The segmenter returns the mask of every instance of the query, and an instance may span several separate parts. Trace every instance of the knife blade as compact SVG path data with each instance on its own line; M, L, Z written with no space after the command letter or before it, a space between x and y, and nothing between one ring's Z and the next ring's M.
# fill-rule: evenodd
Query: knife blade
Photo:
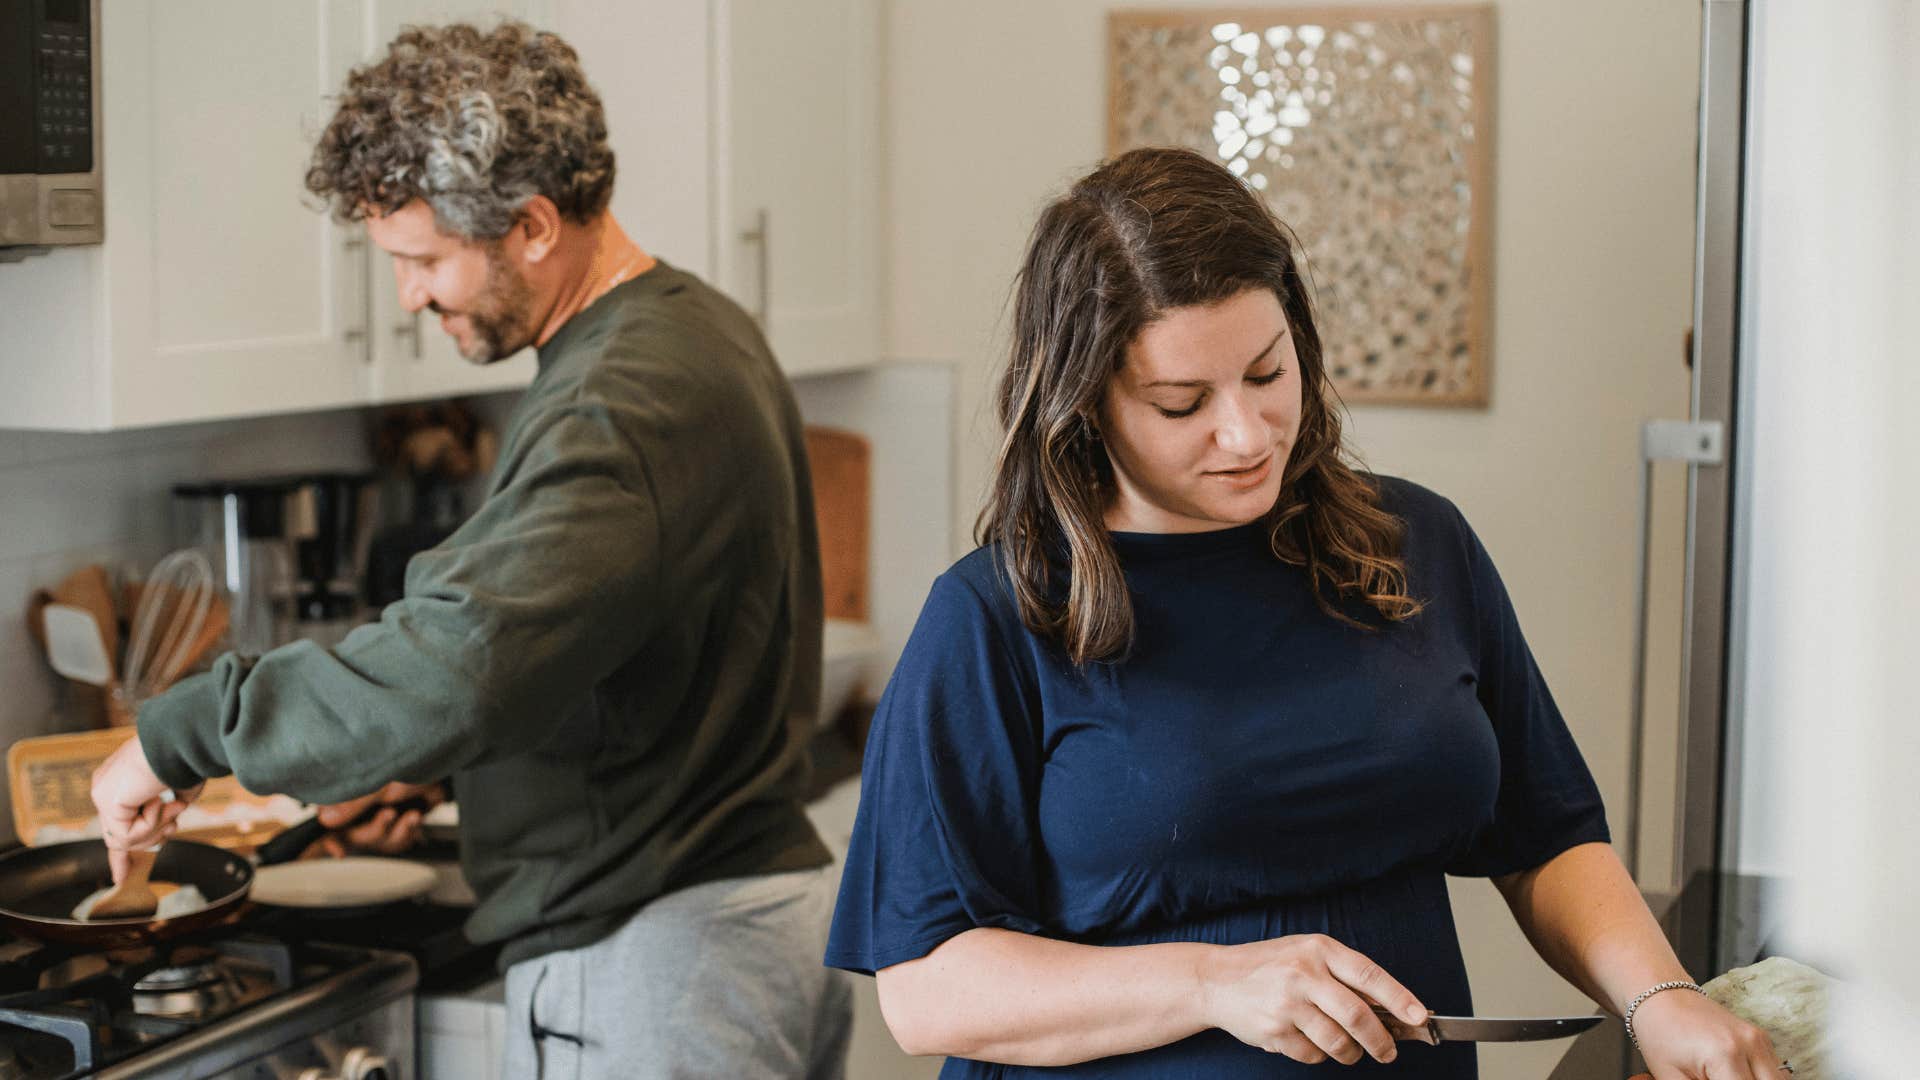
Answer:
M1425 1025L1408 1024L1377 1005L1373 1011L1396 1040L1421 1042L1433 1045L1443 1042L1503 1042L1553 1040L1577 1035L1599 1025L1606 1018L1601 1015L1517 1018L1488 1018L1430 1015Z

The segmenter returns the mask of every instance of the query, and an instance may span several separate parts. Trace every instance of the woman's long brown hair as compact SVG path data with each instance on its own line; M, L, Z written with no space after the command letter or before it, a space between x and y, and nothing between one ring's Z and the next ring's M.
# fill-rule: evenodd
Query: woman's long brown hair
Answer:
M1060 643L1077 665L1125 655L1133 636L1132 604L1104 517L1112 490L1111 467L1095 422L1102 397L1131 343L1145 327L1175 308L1215 304L1255 287L1274 291L1294 335L1302 382L1300 431L1284 471L1280 497L1265 519L1276 559L1307 569L1317 603L1332 619L1371 630L1355 600L1389 623L1410 619L1422 605L1408 594L1400 548L1404 525L1378 505L1376 486L1348 462L1305 280L1295 259L1291 235L1252 190L1222 166L1188 150L1153 148L1128 152L1106 163L1045 209L1034 229L1014 290L1011 356L996 398L1005 433L995 464L991 494L975 528L979 543L995 543L1027 627Z

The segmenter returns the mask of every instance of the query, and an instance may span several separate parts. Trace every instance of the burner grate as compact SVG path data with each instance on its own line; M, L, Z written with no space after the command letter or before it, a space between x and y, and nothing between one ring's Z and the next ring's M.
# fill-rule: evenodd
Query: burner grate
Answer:
M0 1079L65 1075L96 1070L193 1031L337 970L350 961L281 940L254 935L233 935L225 937L204 937L135 949L91 953L59 946L0 947L0 999L0 1044L31 1052L31 1064L12 1064L0 1056Z

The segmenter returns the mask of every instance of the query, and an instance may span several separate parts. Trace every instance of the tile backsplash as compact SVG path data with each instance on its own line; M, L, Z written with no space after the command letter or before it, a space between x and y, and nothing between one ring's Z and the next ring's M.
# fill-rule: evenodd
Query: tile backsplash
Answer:
M310 469L360 468L369 465L366 410L346 410L98 434L0 431L0 747L27 736L73 729L77 724L62 714L66 688L28 636L24 614L29 594L36 588L50 587L85 563L99 562L115 569L130 564L144 571L174 546L170 489L177 482L216 476L231 477ZM14 841L10 803L0 796L0 846Z

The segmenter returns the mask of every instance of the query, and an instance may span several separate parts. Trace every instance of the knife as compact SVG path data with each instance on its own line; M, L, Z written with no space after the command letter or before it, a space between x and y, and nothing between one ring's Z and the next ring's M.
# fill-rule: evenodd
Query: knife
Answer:
M1521 1018L1488 1018L1430 1015L1425 1025L1413 1025L1399 1019L1383 1008L1377 1006L1372 1010L1396 1040L1421 1042L1436 1046L1439 1042L1486 1041L1508 1042L1549 1040L1570 1037L1591 1029L1607 1018L1603 1015Z

